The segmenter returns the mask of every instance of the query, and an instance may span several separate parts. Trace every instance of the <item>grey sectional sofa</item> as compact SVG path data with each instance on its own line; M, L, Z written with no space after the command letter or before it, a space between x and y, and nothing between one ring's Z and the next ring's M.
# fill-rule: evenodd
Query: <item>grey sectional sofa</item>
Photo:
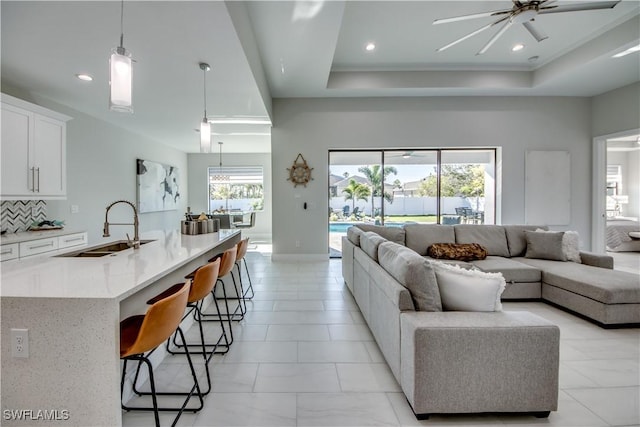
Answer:
M502 296L503 300L542 300L587 318L603 327L613 327L640 326L640 275L613 270L613 257L580 251L581 263L525 258L527 244L524 232L547 227L518 225L439 225L409 224L402 227L383 227L362 224L357 227L364 231L374 231L389 240L405 245L422 256L426 256L427 248L434 243L479 243L488 249L487 259L467 262L451 261L464 266L477 268L486 272L501 272L505 278L507 286ZM347 283L350 276L350 263L343 262L343 271ZM343 260L352 248L345 251L343 245Z
M637 275L612 270L612 258L581 252L582 263L553 261L523 257L527 246L525 231L540 228L531 226L460 225L427 225L411 224L400 227L383 227L364 225L350 228L343 240L343 276L389 366L417 416L442 413L517 412L544 416L557 409L559 348L559 328L546 320L525 311L480 312L416 311L416 302L398 269L406 262L419 263L425 261L428 246L434 243L480 243L489 251L487 259L461 264L489 272L501 272L508 283L502 299L530 299L547 301L588 317L604 326L640 323L640 286ZM405 261L391 265L379 256L381 248L404 253Z

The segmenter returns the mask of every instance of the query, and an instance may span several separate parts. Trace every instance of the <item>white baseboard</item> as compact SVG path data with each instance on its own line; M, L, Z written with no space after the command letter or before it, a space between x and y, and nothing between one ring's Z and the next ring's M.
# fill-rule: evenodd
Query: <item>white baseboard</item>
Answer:
M277 262L316 262L325 261L329 260L329 253L325 254L272 254L271 257L272 261Z

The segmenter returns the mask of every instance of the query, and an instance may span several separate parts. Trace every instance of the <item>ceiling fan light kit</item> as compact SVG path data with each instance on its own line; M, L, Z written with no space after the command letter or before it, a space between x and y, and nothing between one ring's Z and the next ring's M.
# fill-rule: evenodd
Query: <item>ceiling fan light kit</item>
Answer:
M528 1L512 0L513 5L511 9L493 11L434 20L433 25L436 25L487 17L501 17L496 21L484 26L436 50L441 52L496 25L504 23L497 33L478 51L477 55L482 55L514 24L521 24L539 43L549 37L533 24L538 15L554 13L571 12L591 10L610 9L616 6L622 0L579 3L563 5L553 5L556 0L532 0Z

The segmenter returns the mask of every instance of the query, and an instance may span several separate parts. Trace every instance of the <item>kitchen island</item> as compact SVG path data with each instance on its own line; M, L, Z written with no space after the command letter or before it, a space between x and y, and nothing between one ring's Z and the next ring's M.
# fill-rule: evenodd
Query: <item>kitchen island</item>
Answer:
M119 321L132 314L143 314L147 308L145 301L174 283L184 281L184 275L203 264L212 256L236 244L240 239L240 230L227 230L199 235L183 235L177 230L142 233L142 239L152 240L137 249L128 249L102 257L65 257L63 253L2 263L0 290L1 310L1 404L3 412L3 425L37 425L47 418L46 425L83 426L121 426L120 390ZM12 357L11 329L28 329L29 358ZM20 413L26 419L16 420Z

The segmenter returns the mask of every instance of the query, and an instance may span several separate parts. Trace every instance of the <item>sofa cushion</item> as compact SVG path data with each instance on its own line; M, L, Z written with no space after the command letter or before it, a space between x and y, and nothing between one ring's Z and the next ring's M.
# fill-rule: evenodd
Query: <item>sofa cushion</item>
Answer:
M427 255L428 247L436 243L455 243L455 233L452 225L424 224L405 224L403 227L405 231L405 246L406 246L421 255Z
M524 256L527 246L524 230L533 231L539 229L544 230L548 230L548 227L544 226L524 225L503 225L507 240L510 256L515 257Z
M480 260L487 258L487 250L479 244L475 243L436 243L428 247L427 254L431 257L437 259L443 259L467 261Z
M500 299L506 285L504 277L499 273L487 273L477 270L469 270L435 261L433 264L442 302L443 309L447 311L475 311L482 312L503 311Z
M532 258L553 260L560 261L566 261L567 259L562 246L564 232L555 232L543 231L539 232L533 231L525 231L525 237L527 241L527 249L525 255L526 258Z
M516 258L517 261L533 266L542 270L542 281L546 284L607 304L629 304L640 303L640 277L636 274L623 271L606 269L582 264L523 258Z
M441 301L434 270L430 262L425 259L412 250L396 243L390 242L384 242L379 245L379 249L378 256L380 265L401 284L407 288L411 294L416 310L421 311L442 311Z
M360 245L363 251L370 257L376 261L378 261L378 246L382 243L388 240L373 232L364 232L360 237Z
M405 231L402 227L381 226L370 224L358 224L355 226L366 232L371 231L376 233L388 240L399 244L404 245L405 243Z
M357 246L360 246L360 238L364 231L357 227L353 226L352 226L348 228L347 229L347 236L348 240L352 243Z
M462 268L470 269L474 269L475 267L469 262L468 262L457 260L438 259L432 258L428 256L423 257L429 261L436 261L447 264L452 265L456 265Z
M488 255L510 257L505 231L503 227L498 225L484 225L462 224L454 226L456 243L478 243L488 250Z
M574 231L564 231L562 242L562 249L567 261L581 263L581 259L579 247L579 236L578 232ZM539 229L534 230L537 232L543 232L554 233L554 231L550 231L543 229Z
M489 256L483 260L472 261L471 264L476 267L485 272L496 273L501 272L506 282L513 283L541 282L541 273L540 269L514 260L509 258Z

